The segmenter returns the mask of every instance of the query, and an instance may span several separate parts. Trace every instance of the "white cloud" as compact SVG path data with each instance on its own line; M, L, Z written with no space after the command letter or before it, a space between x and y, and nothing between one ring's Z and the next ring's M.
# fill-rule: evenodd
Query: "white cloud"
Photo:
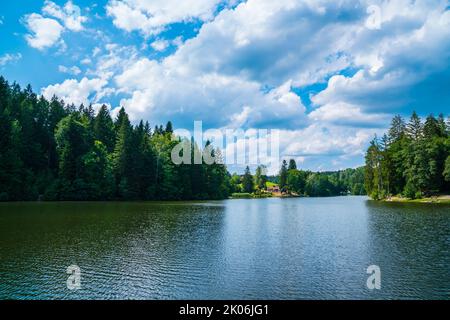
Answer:
M81 73L81 72L80 68L76 66L68 67L60 65L58 68L58 69L60 72L69 74L73 75L77 75Z
M183 37L181 36L177 36L176 38L171 41L173 45L177 47L181 46L184 42Z
M24 19L25 24L28 30L32 34L27 34L25 38L30 46L39 50L42 50L58 44L64 49L65 48L65 44L61 37L62 34L66 29L77 32L83 30L82 23L88 19L80 15L80 8L72 3L72 1L68 1L63 8L62 8L51 1L46 0L42 9L42 14L34 13L25 16Z
M159 51L161 52L166 50L169 46L170 45L169 41L162 39L158 39L151 43L151 46L154 50Z
M417 88L424 81L442 96L442 85L449 81L450 41L450 11L445 9L445 1L403 0L395 1L375 1L381 7L381 21L379 30L366 28L367 6L374 1L289 0L249 0L232 9L225 9L216 15L217 1L206 2L180 1L110 0L106 8L116 26L127 31L138 30L146 36L157 34L171 23L196 19L205 21L193 39L155 40L152 44L155 50L165 50L170 44L177 48L174 53L158 61L145 56L137 49L110 43L95 50L96 66L87 74L94 79L103 79L115 85L116 93L124 95L122 102L133 119L145 118L156 124L172 119L177 126L191 126L194 120L203 120L206 127L281 128L285 130L282 144L283 154L303 159L305 164L312 166L311 157L333 156L333 166L339 166L349 161L349 157L361 155L368 141L386 125L391 114L403 109L408 113L410 104L429 97ZM108 91L105 84L99 90L104 94ZM311 106L299 96L309 98Z
M30 46L37 49L42 50L46 48L51 47L60 41L61 34L64 28L60 25L58 21L49 18L45 18L39 14L34 13L25 17L26 27L32 33L25 36L27 41Z
M92 63L92 60L90 58L86 58L80 61L80 63L84 65L88 65Z
M312 98L313 102L317 105L336 104L337 102L358 105L362 111L388 111L392 113L401 108L409 105L413 108L422 108L428 98L429 90L420 91L421 83L428 82L429 87L439 87L443 81L450 81L448 73L450 54L450 11L445 9L445 1L390 1L380 3L382 21L381 30L376 32L366 29L360 29L353 45L348 50L354 57L354 64L359 70L353 75L336 75L329 79L327 88Z
M189 61L188 68L203 72L213 72L229 74L235 74L273 86L292 79L294 87L322 81L328 76L351 65L350 57L342 52L353 37L352 31L356 28L349 23L339 21L339 14L348 15L348 20L359 20L357 7L346 1L338 4L330 1L326 3L326 10L320 9L316 1L289 1L250 0L231 10L222 10L211 23L204 24L196 38L187 41L172 59L176 63L181 65L183 61Z
M296 130L282 131L280 134L281 155L285 158L296 158L300 157L304 158L303 167L314 170L333 170L344 169L350 167L363 165L364 161L364 154L369 140L373 138L375 134L381 134L384 129L358 128L354 128L329 124L325 123L316 122L304 129Z
M6 64L18 61L22 58L22 55L20 53L14 54L8 54L8 53L1 56L0 57L0 66L5 66Z
M160 33L168 25L177 22L185 22L197 19L201 21L207 21L213 18L216 9L221 0L186 0L182 1L176 0L110 0L106 7L108 15L112 17L114 25L118 28L125 30L129 32L137 30L147 35Z
M43 13L56 18L62 21L65 27L70 30L78 32L84 29L82 24L87 21L87 18L81 15L81 11L78 6L74 5L72 1L69 1L62 7L59 6L52 1L46 0L43 8L42 9Z
M96 47L93 49L92 56L95 57L101 52L101 49L98 47Z
M424 10L405 10L403 15L389 7L390 18L385 17L381 31L376 35L364 26L366 15L365 6L355 6L349 2L338 3L329 1L312 2L250 0L233 10L223 10L214 20L203 25L196 37L187 41L172 55L159 62L145 58L131 59L123 70L114 78L120 91L131 95L121 102L135 120L143 117L156 122L172 119L180 125L188 125L194 120L203 120L208 126L225 127L282 127L290 129L293 135L286 143L285 151L319 156L325 154L353 155L362 153L367 142L379 128L387 125L393 104L402 104L401 89L409 86L423 76L419 72L409 73L396 58L406 54L405 44L418 42L408 38L420 39L415 30L434 19L445 25L445 19L433 15ZM316 108L307 115L300 98L292 90L293 86L302 86L322 81L331 76L327 89L310 97ZM383 30L397 19L401 29L392 34ZM365 100L380 101L385 109L376 112ZM351 67L361 70L350 76L333 74ZM435 43L442 42L446 32L435 27ZM304 140L301 146L294 144L297 136ZM391 105L385 102L385 92L389 92ZM414 19L414 26L402 19ZM422 46L432 42L421 40ZM445 56L444 52L433 50L438 54ZM339 18L345 13L347 19Z
M104 104L107 108L107 109L111 111L112 108L110 104L108 103L96 103L92 104L92 107L96 115L100 110L101 108Z
M390 120L390 115L386 114L374 113L375 114L364 113L360 106L340 102L332 103L326 104L308 114L308 117L315 122L326 123L331 123L341 125L356 126L354 127L363 126L375 127L380 126L384 127Z
M127 65L124 71L115 78L116 84L123 92L131 94L131 98L122 100L121 104L125 106L133 119L138 119L142 117L156 121L160 119L171 119L179 124L190 125L194 119L203 120L206 126L233 126L260 127L270 124L279 126L288 121L301 126L305 119L304 114L305 109L299 97L291 91L290 83L288 82L266 93L262 91L259 83L242 79L237 77L211 73L200 74L184 73L182 69L174 66L167 66L165 61L160 63L156 61L144 58Z
M355 56L355 62L361 69L351 76L337 75L330 78L326 89L314 96L311 100L317 105L335 104L339 102L356 105L367 111L390 111L415 102L416 97L411 93L404 94L423 81L432 81L433 75L446 71L449 67L448 63L450 56L450 11L440 11L438 6L434 11L430 10L422 14L421 21L416 27L405 30L400 34L385 35L382 39L378 39L376 48L366 44L359 43L358 52ZM436 77L436 85L442 82L441 78ZM367 41L374 39L363 39Z
M104 90L107 83L106 80L97 78L95 79L89 79L85 77L79 81L73 79L69 79L60 84L52 85L42 89L42 94L45 98L50 99L55 95L64 100L68 104L73 104L77 106L81 104L88 105L92 102L96 103L104 96L105 92Z

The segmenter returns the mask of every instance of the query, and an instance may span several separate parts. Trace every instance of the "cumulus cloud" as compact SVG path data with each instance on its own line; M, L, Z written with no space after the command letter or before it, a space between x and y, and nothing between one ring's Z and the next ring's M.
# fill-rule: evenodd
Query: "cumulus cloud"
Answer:
M258 127L270 125L277 126L282 126L288 121L301 126L304 120L304 113L305 109L299 97L292 93L290 81L268 92L262 91L259 83L245 80L239 77L210 73L195 74L183 72L182 68L173 68L165 64L167 61L159 62L143 58L128 66L122 73L115 77L116 84L122 91L132 96L122 100L121 104L126 107L132 118L137 119L143 117L154 120L161 119L172 119L179 125L190 125L194 119L203 120L206 126L212 127L235 126Z
M438 88L444 79L450 81L449 67L448 63L450 56L450 12L438 1L431 6L425 2L419 1L413 4L404 2L402 6L393 5L392 2L386 3L381 12L385 13L381 30L374 33L370 30L363 30L353 50L355 56L354 65L360 68L355 74L350 76L336 75L329 79L327 88L311 99L317 105L335 104L339 102L358 105L366 111L392 111L407 105L420 109L430 103L429 88L434 86ZM445 104L450 102L449 95L440 95ZM425 92L421 91L421 84L427 82ZM391 34L388 30L395 30Z
M29 45L34 48L41 50L46 48L51 47L60 41L61 35L64 29L59 22L53 19L44 17L39 14L34 13L25 17L26 25L27 29L32 33L25 36L26 40Z
M43 8L42 9L43 13L61 20L66 28L72 31L80 31L84 29L82 24L87 21L87 18L81 15L81 11L78 6L74 5L72 1L69 1L62 7L59 6L52 1L46 0Z
M313 122L328 123L347 126L362 127L385 127L390 120L390 114L374 113L364 113L360 106L348 104L344 102L338 102L336 103L332 103L326 104L308 114L308 116Z
M107 83L106 80L97 78L91 79L84 77L79 81L72 79L65 80L63 83L49 86L42 90L42 94L45 98L50 99L54 96L56 96L63 100L67 104L73 104L77 106L82 105L80 104L88 105L92 102L95 103L99 101L105 94L103 90Z
M342 126L326 123L316 122L304 129L285 131L280 133L280 153L285 158L303 158L302 166L316 170L336 170L343 169L354 166L360 166L364 164L364 153L366 149L368 141L372 139L375 134L381 134L384 130L371 128L355 128L346 126Z
M82 23L88 19L80 15L80 8L69 1L63 7L57 6L54 2L46 0L42 9L42 14L34 13L25 16L24 19L25 25L30 33L25 36L27 43L32 47L41 50L51 47L57 44L64 46L64 42L61 38L62 34L66 29L77 32L83 30Z
M118 28L128 31L139 31L147 35L160 33L168 25L178 22L188 22L196 19L202 21L207 21L213 18L216 9L221 0L183 0L185 1L172 0L110 0L106 7L108 15L112 17L114 25Z
M450 82L450 13L444 0L355 1L307 0L303 1L285 0L249 0L234 7L227 7L216 13L219 1L180 1L109 0L106 10L117 28L142 32L146 44L150 35L157 35L172 23L196 20L204 22L194 37L185 41L180 38L176 41L156 39L151 45L156 51L163 51L171 44L177 49L161 60L153 60L137 49L111 44L100 46L95 52L96 64L89 74L92 79L102 79L107 82L98 90L104 94L107 87L114 85L116 94L123 96L121 103L135 120L145 118L155 123L173 120L176 126L191 127L194 120L203 120L206 127L283 128L282 154L300 159L311 168L319 168L324 156L333 157L332 166L336 168L347 163L356 156L359 160L369 140L384 129L393 113L401 112L410 113L414 107L427 112L431 102L445 112L450 102L450 92L444 85ZM381 13L375 29L367 22L371 15L367 11L368 5L377 5Z
M357 22L365 13L362 7L346 1L337 3L331 1L320 3L313 1L286 1L250 0L232 9L226 9L220 12L212 22L204 24L197 37L188 41L172 58L173 63L180 64L184 61L189 61L188 67L203 72L214 72L228 74L235 74L273 86L292 79L295 87L324 80L327 76L350 66L349 56L342 52L351 40L354 27L350 22ZM345 15L347 20L341 20L340 15Z

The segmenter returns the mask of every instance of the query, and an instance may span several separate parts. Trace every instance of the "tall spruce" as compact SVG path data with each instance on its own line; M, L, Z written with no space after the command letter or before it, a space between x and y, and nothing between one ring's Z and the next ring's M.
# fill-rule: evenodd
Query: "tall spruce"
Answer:
M283 160L279 175L279 186L282 191L285 191L287 186L288 168L288 166L286 160Z

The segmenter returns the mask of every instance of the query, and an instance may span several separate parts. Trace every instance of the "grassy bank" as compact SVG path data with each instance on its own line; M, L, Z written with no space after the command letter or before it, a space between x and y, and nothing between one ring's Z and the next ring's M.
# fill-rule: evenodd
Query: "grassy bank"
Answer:
M272 194L268 193L257 194L243 193L233 193L231 196L232 199L246 199L265 198L269 198L273 196Z
M442 195L440 196L436 196L418 199L410 199L402 197L398 197L398 196L388 198L382 201L387 202L391 202L412 203L433 203L446 204L450 204L450 195Z
M255 193L249 194L251 193L234 193L231 195L231 199L251 199L272 198L295 198L300 197L300 196L292 194L270 193L263 193L259 194Z

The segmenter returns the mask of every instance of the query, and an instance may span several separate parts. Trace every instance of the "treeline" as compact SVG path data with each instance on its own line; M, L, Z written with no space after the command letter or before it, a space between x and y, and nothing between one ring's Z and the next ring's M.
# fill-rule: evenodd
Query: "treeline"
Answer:
M448 193L450 189L450 122L445 120L444 115L440 115L436 118L430 114L423 122L414 111L407 124L401 116L394 117L389 132L380 139L376 137L371 143L366 154L365 187L372 199L383 199L395 195L400 195L412 199L444 193Z
M279 173L277 176L268 177L265 173L265 168L261 166L257 168L254 177L247 166L244 176L232 175L231 182L232 191L236 193L242 192L247 193L260 193L266 191L271 183L278 185L281 193L292 194L303 196L320 197L335 196L352 194L353 195L365 195L366 193L364 186L364 167L353 169L349 169L333 172L315 172L299 170L294 159L292 159L288 162L284 160Z
M152 129L148 123L141 122L135 126L131 124L128 116L122 107L117 117L113 120L106 106L101 107L97 115L91 107L66 105L55 97L50 101L33 93L30 86L23 90L15 83L11 85L0 76L0 201L35 200L152 200L223 199L228 197L230 190L229 182L230 178L225 165L218 163L211 165L175 165L171 160L171 150L180 140L174 139L172 123ZM202 152L196 145L192 144L192 156L197 152Z

